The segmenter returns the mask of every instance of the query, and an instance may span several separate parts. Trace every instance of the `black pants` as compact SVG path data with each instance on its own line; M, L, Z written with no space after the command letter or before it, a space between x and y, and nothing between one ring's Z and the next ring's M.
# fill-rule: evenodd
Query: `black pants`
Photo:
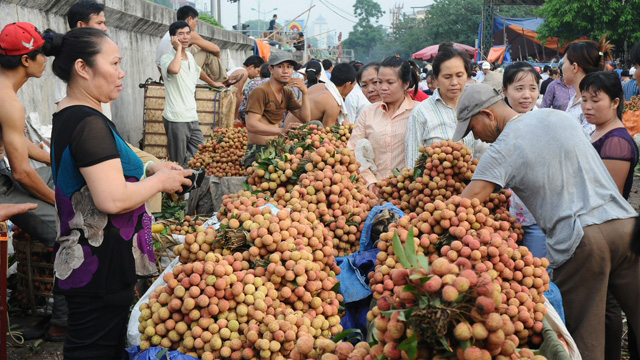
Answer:
M125 346L127 322L130 308L133 298L133 284L122 290L108 293L104 297L94 296L65 296L69 308L67 335L65 340L63 354L65 360L86 359L100 360L105 359L122 359Z

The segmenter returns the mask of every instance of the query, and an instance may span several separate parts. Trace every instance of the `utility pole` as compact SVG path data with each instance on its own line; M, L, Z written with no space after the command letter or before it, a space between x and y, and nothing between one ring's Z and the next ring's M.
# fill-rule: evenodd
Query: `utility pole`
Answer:
M221 19L221 0L217 0L217 6L216 10L217 20L219 24L222 24Z
M242 29L241 14L240 0L237 0L237 4L238 20L237 19L238 23L237 28L240 33L242 33L243 27Z

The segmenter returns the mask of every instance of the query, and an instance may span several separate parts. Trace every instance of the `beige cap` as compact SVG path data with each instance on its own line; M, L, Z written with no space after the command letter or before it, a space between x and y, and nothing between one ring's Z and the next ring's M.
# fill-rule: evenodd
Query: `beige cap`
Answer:
M457 105L457 118L458 122L453 137L453 141L459 141L467 135L469 131L468 129L470 120L470 118L482 110L485 109L503 99L502 95L495 89L489 85L482 83L473 83L466 86L461 95Z

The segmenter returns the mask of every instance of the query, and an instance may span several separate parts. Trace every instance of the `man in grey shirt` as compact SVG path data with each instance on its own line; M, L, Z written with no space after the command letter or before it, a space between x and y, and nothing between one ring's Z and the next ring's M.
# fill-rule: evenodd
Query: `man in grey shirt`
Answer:
M458 124L452 140L458 141L471 130L475 138L492 144L480 160L472 180L462 193L462 197L484 199L496 189L511 188L524 202L547 237L547 251L550 267L554 269L553 280L560 288L565 306L567 327L573 336L584 359L604 359L605 308L607 289L611 291L620 304L632 327L640 330L640 260L630 252L631 236L636 213L621 195L604 164L574 118L557 110L543 109L519 115L507 105L497 91L485 84L470 84L464 91L458 103Z

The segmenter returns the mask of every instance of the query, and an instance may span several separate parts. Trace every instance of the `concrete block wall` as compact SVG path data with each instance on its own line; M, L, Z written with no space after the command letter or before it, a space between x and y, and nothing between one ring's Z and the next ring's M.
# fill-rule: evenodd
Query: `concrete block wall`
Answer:
M118 45L123 59L122 66L125 73L124 87L118 99L113 102L112 107L113 120L122 136L136 146L142 137L143 106L144 92L138 85L149 78L158 79L159 73L155 64L155 55L157 44L175 18L175 11L145 0L96 0L104 3L109 37ZM42 31L50 27L58 32L66 32L69 28L65 16L68 10L77 0L0 0L0 28L11 22L22 21L31 22ZM47 69L40 79L31 79L21 88L18 95L27 113L38 112L42 124L51 124L52 115L55 111L55 100L56 86L63 86L55 77L50 69L53 58L49 58ZM243 35L212 26L200 21L197 26L198 33L218 45L222 50L222 61L228 68L241 65L245 58L253 53L253 40Z

